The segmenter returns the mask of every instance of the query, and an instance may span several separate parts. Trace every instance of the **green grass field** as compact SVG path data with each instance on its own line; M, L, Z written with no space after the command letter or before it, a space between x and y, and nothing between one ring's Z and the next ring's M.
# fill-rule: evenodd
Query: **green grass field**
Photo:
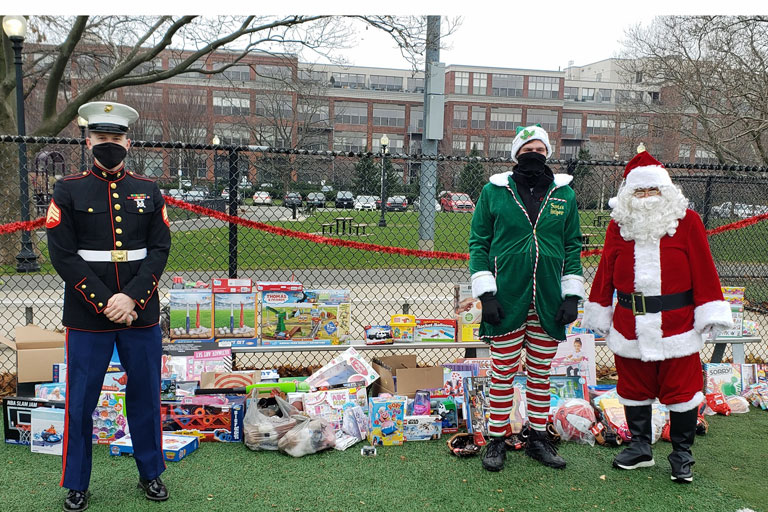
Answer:
M164 477L172 497L165 503L148 503L136 488L137 473L132 458L109 456L107 446L95 446L90 511L173 511L196 512L245 510L252 511L358 511L385 512L423 510L452 512L467 511L610 511L672 511L733 512L746 507L758 511L768 511L768 494L765 490L766 431L768 427L768 413L756 409L745 415L710 417L710 434L698 437L693 448L697 461L694 482L688 486L670 482L667 458L672 445L661 441L654 447L656 467L626 472L613 469L610 462L619 449L566 443L559 449L569 466L563 471L551 470L529 459L520 452L508 452L506 469L496 474L483 471L479 457L460 459L449 455L444 440L408 443L398 447L379 447L378 457L370 458L360 456L362 442L343 452L329 451L297 459L275 452L252 452L241 444L206 444L180 462L170 463ZM0 444L0 465L5 476L0 490L0 501L3 512L59 510L66 491L58 487L61 459L55 456L30 453L28 446Z

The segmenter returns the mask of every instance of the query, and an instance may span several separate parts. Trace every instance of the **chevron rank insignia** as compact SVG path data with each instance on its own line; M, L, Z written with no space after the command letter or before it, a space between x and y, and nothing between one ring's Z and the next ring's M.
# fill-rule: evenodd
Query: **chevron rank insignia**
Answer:
M46 228L53 228L59 225L61 221L61 211L59 207L55 203L52 199L47 211L46 222Z
M170 227L170 224L167 212L167 208L165 204L164 206L163 204L162 215L163 220L168 227Z

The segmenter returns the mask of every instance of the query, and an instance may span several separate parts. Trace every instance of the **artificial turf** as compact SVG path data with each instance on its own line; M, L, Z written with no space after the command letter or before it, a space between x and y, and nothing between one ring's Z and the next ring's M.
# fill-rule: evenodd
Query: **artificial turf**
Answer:
M563 471L549 469L527 458L522 452L508 452L506 469L496 474L483 471L479 457L460 459L449 454L444 441L413 442L398 447L379 447L377 457L360 456L361 442L344 452L332 450L296 459L276 452L252 452L241 444L204 443L199 450L180 462L169 463L163 476L172 496L166 503L149 503L136 488L137 473L131 457L110 457L107 446L95 446L90 511L181 511L186 512L237 511L452 511L701 511L734 512L743 508L768 511L768 495L765 491L768 413L756 409L747 414L710 418L710 434L698 437L693 449L696 460L694 483L686 485L671 483L667 459L672 445L662 441L654 446L656 467L624 472L611 468L611 459L620 449L567 443L559 447L569 466ZM61 458L54 456L30 453L28 446L0 445L0 508L3 512L60 510L65 491L58 487Z

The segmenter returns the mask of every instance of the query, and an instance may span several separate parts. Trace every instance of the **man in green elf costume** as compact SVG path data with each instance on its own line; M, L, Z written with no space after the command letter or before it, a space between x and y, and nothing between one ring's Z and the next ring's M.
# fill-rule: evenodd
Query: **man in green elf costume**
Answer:
M553 173L546 163L552 152L547 132L538 125L519 129L512 145L512 160L517 163L512 172L493 175L482 190L472 220L469 248L473 296L482 301L482 319L480 334L491 346L492 360L489 431L491 439L483 459L484 469L497 472L503 468L506 450L504 440L511 432L509 423L513 400L513 378L519 362L522 348L526 348L527 383L526 388L527 410L531 433L526 444L526 454L550 467L562 469L566 464L545 434L550 402L550 367L559 343L565 340L564 326L577 318L577 303L584 295L584 282L580 260L581 244L580 222L574 192L569 185L573 176Z

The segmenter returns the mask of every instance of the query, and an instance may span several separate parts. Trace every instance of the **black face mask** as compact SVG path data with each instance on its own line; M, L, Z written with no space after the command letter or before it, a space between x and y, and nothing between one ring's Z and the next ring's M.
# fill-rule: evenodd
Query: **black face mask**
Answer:
M95 158L107 169L111 169L119 165L125 158L127 154L126 148L119 144L110 142L93 145L92 148L92 152Z
M517 156L518 163L516 171L528 176L538 176L544 173L545 168L546 156L540 153L534 152L525 152Z

